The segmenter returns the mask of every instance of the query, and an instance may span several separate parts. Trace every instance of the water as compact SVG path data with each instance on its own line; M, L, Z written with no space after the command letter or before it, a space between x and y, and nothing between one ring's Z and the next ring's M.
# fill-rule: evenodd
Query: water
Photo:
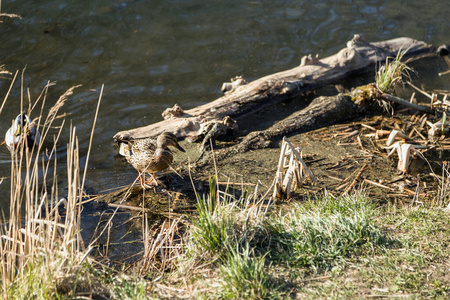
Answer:
M80 145L83 165L86 158L90 132L101 85L106 85L95 132L86 184L94 193L131 183L137 174L133 168L117 157L112 137L116 132L149 124L161 120L161 111L178 103L186 110L219 97L222 83L237 75L242 75L248 80L297 66L303 55L318 53L321 58L331 55L342 49L354 33L362 33L368 42L407 36L436 45L448 42L446 34L449 28L449 6L441 1L369 1L281 1L227 1L169 0L159 1L118 0L37 1L1 1L1 12L19 14L23 19L3 17L0 26L0 61L11 72L24 70L24 85L35 100L47 81L56 82L56 86L51 87L46 108L50 107L65 90L74 85L82 84L62 109L68 115L67 123L76 126ZM2 137L20 109L20 79L15 85L0 118L0 133ZM0 150L0 177L7 177L0 186L0 207L7 210L9 203L9 153L3 146ZM0 81L0 94L3 99L11 81L2 77ZM429 81L438 87L449 89L448 77ZM69 131L68 125L61 135L62 148L68 140ZM64 163L59 163L60 172L63 177Z

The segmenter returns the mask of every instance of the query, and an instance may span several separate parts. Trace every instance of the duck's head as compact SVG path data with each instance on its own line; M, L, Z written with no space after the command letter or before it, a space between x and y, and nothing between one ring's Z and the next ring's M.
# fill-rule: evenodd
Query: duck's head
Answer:
M178 144L176 136L174 134L167 132L163 132L165 133L160 134L157 139L157 147L164 148L168 148L166 147L170 146L174 147L183 152L185 152L185 150Z
M9 150L15 149L20 142L22 134L26 134L27 141L30 148L35 144L39 143L40 135L37 129L31 119L23 112L17 116L13 123L11 127L7 132L5 136L5 141L7 146Z
M22 133L24 129L27 124L31 124L32 122L28 116L24 113L20 113L16 118L13 125L14 131L15 136L20 136Z

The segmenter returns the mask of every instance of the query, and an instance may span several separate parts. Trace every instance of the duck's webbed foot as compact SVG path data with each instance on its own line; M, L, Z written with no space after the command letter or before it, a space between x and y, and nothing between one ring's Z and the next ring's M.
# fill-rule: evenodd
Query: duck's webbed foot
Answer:
M146 184L148 183L149 185L155 187L153 186L158 186L159 184L159 183L155 176L155 173L153 173L152 176L149 181L145 182Z
M152 189L156 186L158 185L158 184L155 178L154 180L152 175L152 179L149 182L149 183L146 182L144 177L142 173L139 177L140 179L140 183L143 189L146 190ZM152 184L153 180L157 183L156 184Z

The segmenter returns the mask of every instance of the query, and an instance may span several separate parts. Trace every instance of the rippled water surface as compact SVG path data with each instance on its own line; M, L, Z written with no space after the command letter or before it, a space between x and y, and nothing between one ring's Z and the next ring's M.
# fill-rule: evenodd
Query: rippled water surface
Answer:
M296 66L304 54L318 54L321 58L337 53L355 33L361 33L369 42L407 36L436 45L448 43L449 17L449 6L442 1L280 1L216 1L166 0L162 1L124 0L30 1L19 0L15 1L1 1L1 12L21 15L21 19L2 17L0 25L0 63L13 73L24 69L24 87L28 89L34 101L48 81L57 83L49 89L46 110L71 86L81 84L60 111L71 114L66 118L66 127L61 136L62 148L69 139L69 123L76 127L83 161L86 157L90 132L101 85L105 86L94 139L86 185L96 192L131 183L137 174L133 168L117 158L112 137L118 131L146 125L161 120L161 112L176 103L187 109L220 97L221 83L236 75L242 75L248 80ZM0 118L0 133L2 137L20 109L20 79L14 86ZM0 177L7 177L0 186L0 207L8 207L10 154L3 146L0 150ZM1 77L0 82L0 93L2 100L11 83L11 77Z

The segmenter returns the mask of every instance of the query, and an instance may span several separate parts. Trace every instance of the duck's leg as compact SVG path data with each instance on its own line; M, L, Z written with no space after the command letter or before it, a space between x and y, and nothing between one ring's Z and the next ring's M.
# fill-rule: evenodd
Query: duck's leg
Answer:
M151 184L153 186L157 186L159 185L157 180L156 177L156 173L155 171L152 175L151 179L148 181L150 185Z
M152 185L148 185L145 181L145 173L143 172L139 174L140 183L143 189L145 190L149 189L153 187Z

